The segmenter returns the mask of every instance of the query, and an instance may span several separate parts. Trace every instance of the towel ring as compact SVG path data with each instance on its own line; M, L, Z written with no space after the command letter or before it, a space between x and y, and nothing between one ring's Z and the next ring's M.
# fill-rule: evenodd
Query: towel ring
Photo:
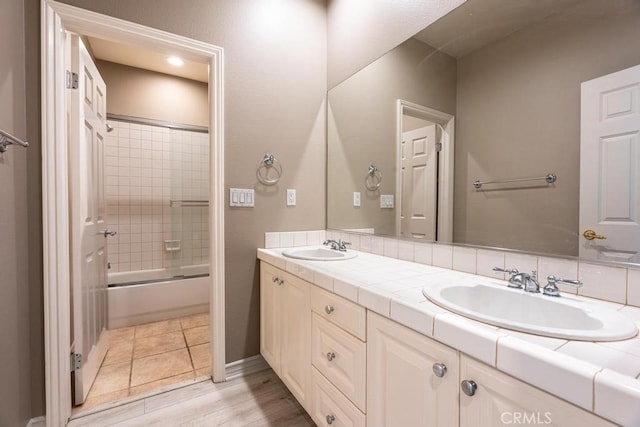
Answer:
M365 179L365 186L369 191L373 191L378 190L382 182L382 175L380 170L374 165L370 165L368 171L367 175Z
M280 179L282 175L283 169L281 163L276 159L274 155L270 154L266 154L260 162L256 171L256 176L258 180L263 184L269 186L276 184ZM275 177L269 179L269 173L271 170L275 170Z

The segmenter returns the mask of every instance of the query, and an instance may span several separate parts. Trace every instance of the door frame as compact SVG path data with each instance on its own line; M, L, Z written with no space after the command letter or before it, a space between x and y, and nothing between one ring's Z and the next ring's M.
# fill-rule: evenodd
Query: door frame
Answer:
M224 234L224 120L223 49L213 45L50 0L41 0L41 9L42 160L43 258L46 422L48 426L65 425L71 415L70 359L70 290L69 179L65 53L66 30L77 33L179 54L189 59L209 63L210 179L210 212L209 219L210 259L210 295L212 374L214 382L225 381L225 304Z
M453 232L453 196L454 164L455 116L402 99L398 99L396 105L396 167L398 172L396 178L396 236L400 236L400 208L402 201L402 183L399 178L401 167L401 151L403 114L409 115L439 124L445 132L442 138L442 149L438 158L438 185L437 234L439 242L452 242Z

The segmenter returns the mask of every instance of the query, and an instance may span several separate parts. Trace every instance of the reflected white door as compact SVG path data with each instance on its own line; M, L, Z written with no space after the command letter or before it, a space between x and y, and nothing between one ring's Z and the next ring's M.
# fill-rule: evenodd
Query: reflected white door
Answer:
M640 262L640 65L582 83L581 110L580 212L580 258ZM598 236L590 241L582 235L588 230L593 230Z
M106 124L106 86L82 41L74 34L70 39L71 62L70 68L78 77L78 89L69 89L69 97L70 177L72 265L72 353L81 354L81 364L74 371L74 404L78 405L85 400L108 348L106 335L107 305L107 281L106 210L104 187L104 155Z
M402 184L400 212L400 236L432 240L436 239L437 185L436 125L431 125L403 133L402 143L400 152L401 160L401 178Z

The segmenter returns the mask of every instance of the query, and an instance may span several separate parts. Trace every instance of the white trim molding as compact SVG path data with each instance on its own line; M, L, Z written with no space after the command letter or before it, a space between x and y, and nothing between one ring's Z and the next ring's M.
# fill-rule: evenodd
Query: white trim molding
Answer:
M46 424L46 420L44 416L39 416L41 417L37 417L30 419L26 426L27 427L45 427Z
M423 119L439 124L445 130L441 140L442 144L442 149L439 156L438 185L437 240L441 242L451 242L453 237L453 212L454 158L454 142L455 116L437 110L404 100L398 98L396 112L396 138L398 171L400 168L400 150L402 139L402 123L404 114ZM401 180L396 179L396 236L400 236L400 223L399 218L401 201Z
M271 368L260 354L258 355L243 359L227 364L226 369L226 374L227 380L231 380L240 377L248 375Z
M213 45L50 0L41 0L42 66L42 145L44 288L46 426L64 426L71 415L71 401L69 358L71 345L70 328L70 297L69 184L68 144L66 124L67 104L65 82L65 45L67 41L67 31L158 50L170 49L188 59L209 64L210 212L210 293L212 360L213 379L217 382L226 380L225 354L224 229L224 96L223 49Z

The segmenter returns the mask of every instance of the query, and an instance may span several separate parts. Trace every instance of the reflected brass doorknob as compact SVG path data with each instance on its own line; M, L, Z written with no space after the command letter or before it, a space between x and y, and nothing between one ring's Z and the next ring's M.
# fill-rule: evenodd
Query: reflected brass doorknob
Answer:
M594 230L589 230L591 229L584 231L583 236L584 238L588 240L601 239L606 239L606 237L602 235L597 234Z

